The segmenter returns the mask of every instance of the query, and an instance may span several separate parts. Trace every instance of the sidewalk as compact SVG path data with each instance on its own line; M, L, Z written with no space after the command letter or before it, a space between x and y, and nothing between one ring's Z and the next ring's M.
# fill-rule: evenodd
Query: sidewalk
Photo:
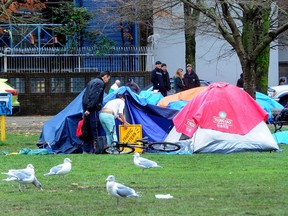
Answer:
M53 116L5 116L6 133L29 133L38 134L40 135L43 126L46 121L50 120Z

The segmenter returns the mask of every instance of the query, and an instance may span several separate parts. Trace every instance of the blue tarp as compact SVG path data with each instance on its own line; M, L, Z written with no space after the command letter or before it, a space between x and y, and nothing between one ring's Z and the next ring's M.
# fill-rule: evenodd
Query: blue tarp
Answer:
M270 121L272 120L272 116L271 109L274 108L284 108L283 106L274 100L272 99L268 96L259 92L256 92L256 102L268 113L269 117L268 116L268 121Z
M285 131L280 131L272 134L277 144L288 144L288 132L287 130Z
M103 101L104 105L110 100L115 98L117 93L125 94L126 102L125 115L128 122L132 124L142 124L143 136L147 136L152 141L163 141L173 127L172 118L179 112L176 110L168 109L149 104L147 102L146 98L140 96L131 91L130 87L121 87L116 91L106 96ZM51 147L53 152L58 153L75 153L80 147L82 142L76 136L76 130L78 122L81 120L82 114L82 97L84 89L69 105L51 119L44 124L38 143L48 143Z

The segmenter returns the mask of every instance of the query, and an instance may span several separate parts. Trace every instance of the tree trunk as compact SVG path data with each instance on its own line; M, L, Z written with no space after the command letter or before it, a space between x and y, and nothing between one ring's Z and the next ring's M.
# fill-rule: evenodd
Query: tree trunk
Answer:
M252 97L255 98L256 87L255 84L255 62L251 61L251 57L249 54L253 53L254 47L254 34L255 36L254 27L254 18L255 14L250 11L243 13L243 24L242 41L245 52L246 53L241 54L237 53L239 57L240 60L243 73L243 83L244 81L243 87L246 92Z
M192 64L193 68L196 68L195 62L196 54L196 41L195 37L196 33L198 18L199 20L200 13L197 9L192 11L191 5L190 7L189 5L184 3L184 19L185 39L185 44L186 50L185 54L186 58L186 64Z
M265 94L267 93L268 83L268 76L270 57L270 46L267 46L256 59L256 65L255 69L256 77L256 90L260 92ZM257 43L261 43L261 42L269 32L270 28L270 23L269 19L270 11L270 7L267 7L267 9L261 9L258 16L262 18L260 20L259 18L255 24L255 28L258 33L256 36Z
M255 62L253 61L246 61L246 63L244 64L241 63L242 67L243 75L244 86L244 90L252 97L255 99L256 98L256 94L255 77L256 79L255 72Z

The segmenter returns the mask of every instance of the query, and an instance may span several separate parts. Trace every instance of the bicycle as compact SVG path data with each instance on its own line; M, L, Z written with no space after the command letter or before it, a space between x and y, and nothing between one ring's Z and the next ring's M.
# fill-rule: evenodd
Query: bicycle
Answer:
M129 154L134 152L136 148L139 148L146 152L151 150L153 152L173 152L178 150L181 148L179 144L168 142L163 141L157 142L152 142L148 141L148 137L144 137L144 138L136 140L136 143L124 143L117 141L112 141L111 145L105 148L103 152L110 154Z

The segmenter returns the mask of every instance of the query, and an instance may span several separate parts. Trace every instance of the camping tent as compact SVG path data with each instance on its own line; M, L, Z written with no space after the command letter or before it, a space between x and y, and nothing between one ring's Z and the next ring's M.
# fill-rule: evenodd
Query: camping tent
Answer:
M253 98L244 91L233 85L226 83L213 83L206 89L200 93L195 97L177 114L173 120L176 130L171 130L170 134L167 136L166 141L176 141L180 139L182 133L191 139L191 147L195 153L226 153L246 151L270 151L279 149L265 122L269 115L257 104Z
M157 105L163 107L164 107L172 109L180 110L188 104L188 102L194 98L197 95L206 89L208 87L204 86L206 87L199 87L190 89L173 95L167 96L163 98L159 101ZM276 108L283 108L283 106L268 96L259 92L256 92L256 102L268 113L270 122L272 120L272 116L271 109ZM237 95L232 95L232 97L237 97Z
M128 122L132 124L142 124L142 135L148 137L150 141L163 141L173 127L172 118L179 112L176 110L168 109L148 104L146 99L132 92L129 87L122 87L114 92L106 96L103 101L104 105L110 100L115 98L117 93L125 94L125 115ZM82 119L82 97L84 89L69 105L51 119L44 124L38 143L48 143L54 153L74 153L81 145L81 141L76 136L76 130L78 122Z

